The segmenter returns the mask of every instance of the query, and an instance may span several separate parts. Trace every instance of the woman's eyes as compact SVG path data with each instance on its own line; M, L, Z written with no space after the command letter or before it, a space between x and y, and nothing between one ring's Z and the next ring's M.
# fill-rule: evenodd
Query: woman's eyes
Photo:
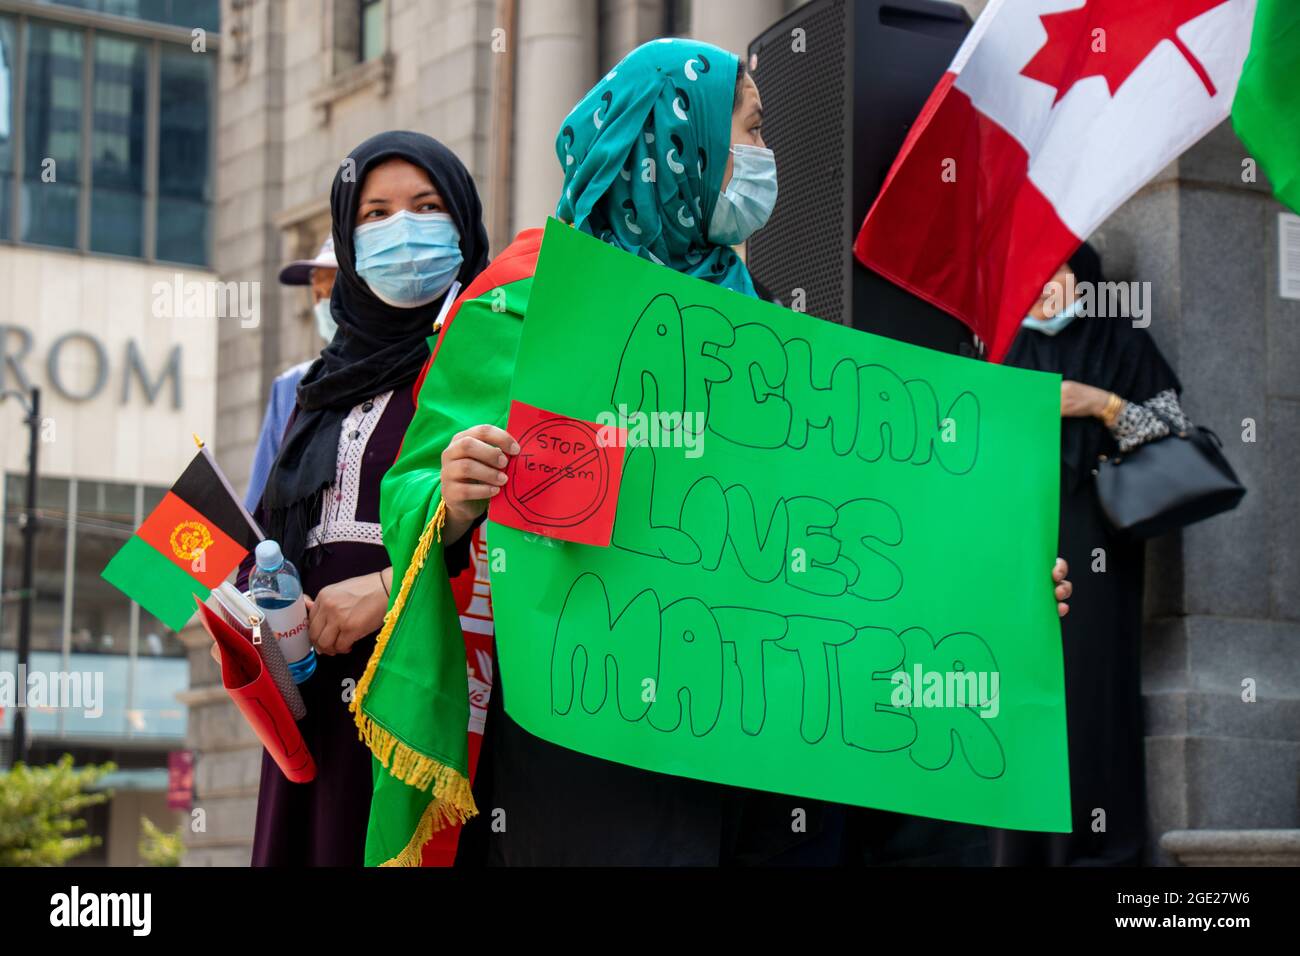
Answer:
M376 221L389 218L394 212L384 206L375 206L362 213L362 221ZM445 212L446 208L442 200L422 201L416 208L417 213Z

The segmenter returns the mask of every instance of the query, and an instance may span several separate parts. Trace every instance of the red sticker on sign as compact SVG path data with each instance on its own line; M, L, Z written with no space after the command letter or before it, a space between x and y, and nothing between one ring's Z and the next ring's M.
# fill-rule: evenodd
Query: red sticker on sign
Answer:
M489 505L488 518L499 524L564 540L604 547L610 544L617 505L627 434L626 429L596 424L543 410L519 401L513 401L507 429L520 445L520 452L506 464L507 484Z

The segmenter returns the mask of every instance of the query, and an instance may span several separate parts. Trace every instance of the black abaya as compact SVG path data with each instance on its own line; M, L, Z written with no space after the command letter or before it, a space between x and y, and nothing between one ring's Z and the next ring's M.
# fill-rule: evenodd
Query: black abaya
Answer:
M1117 442L1100 420L1070 417L1062 422L1059 552L1069 563L1073 592L1062 628L1073 832L1066 835L994 830L991 840L995 865L1135 865L1141 862L1145 830L1144 774L1140 676L1144 543L1113 531L1097 503L1093 472L1101 457L1116 454ZM1167 390L1181 390L1177 378L1146 331L1122 318L1080 318L1054 336L1023 328L1005 360L1008 365L1045 371L1116 393L1125 401L1142 403ZM1101 283L1100 262L1091 247L1083 246L1070 263L1080 283Z
M1100 511L1091 482L1070 491L1068 480L1061 481L1060 552L1070 565L1073 588L1069 613L1062 621L1071 800L1073 832L1065 834L994 830L991 841L994 865L1138 865L1141 861L1145 828L1143 741L1140 688L1140 663L1144 550L1142 542L1114 534Z

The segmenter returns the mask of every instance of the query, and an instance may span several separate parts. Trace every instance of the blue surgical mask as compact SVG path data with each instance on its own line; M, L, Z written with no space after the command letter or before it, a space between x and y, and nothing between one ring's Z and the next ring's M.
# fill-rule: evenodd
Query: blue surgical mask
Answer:
M314 307L314 313L318 334L327 344L332 341L338 327L332 316L330 299L325 299L316 303Z
M778 193L776 161L772 149L737 144L730 149L734 158L732 179L719 197L709 225L708 240L716 245L731 246L745 242L751 235L766 224L776 204Z
M357 226L353 233L357 272L380 300L395 307L412 308L432 303L451 286L464 261L459 247L460 235L450 216L445 213L418 214L401 210L386 219Z
M1054 336L1069 325L1079 316L1081 300L1077 299L1072 304L1056 315L1046 320L1040 320L1028 315L1022 323L1023 327L1029 328L1047 335Z

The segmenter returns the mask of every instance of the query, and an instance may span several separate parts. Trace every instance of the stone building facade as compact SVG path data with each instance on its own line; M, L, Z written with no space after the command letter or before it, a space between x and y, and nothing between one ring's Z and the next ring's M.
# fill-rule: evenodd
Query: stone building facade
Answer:
M1149 628L1144 649L1149 795L1153 834L1152 861L1199 860L1216 851L1295 843L1300 740L1300 510L1294 500L1300 438L1300 303L1279 297L1278 211L1264 184L1241 181L1243 149L1226 125L1164 172L1110 220L1097 238L1111 263L1133 278L1152 281L1156 307L1151 330L1182 375L1190 414L1222 434L1251 492L1238 511L1157 543L1150 551ZM221 327L215 449L237 485L247 474L269 384L278 372L316 352L308 301L301 292L279 291L275 278L283 262L312 253L328 229L328 188L337 164L356 143L381 129L410 128L434 134L461 156L481 187L494 250L552 212L561 181L552 143L562 115L625 51L654 36L685 33L737 50L796 3L765 0L383 0L378 15L356 0L224 0L218 99L215 267L224 279L261 280L264 293L260 328ZM191 639L190 743L197 752L196 804L206 812L206 830L188 837L187 864L245 864L248 859L259 766L258 746L220 690L203 639ZM1255 680L1257 703L1242 702L1242 680ZM1256 836L1207 834L1221 829L1270 831ZM1246 418L1255 422L1255 442L1240 441ZM983 2L963 3L975 15Z

